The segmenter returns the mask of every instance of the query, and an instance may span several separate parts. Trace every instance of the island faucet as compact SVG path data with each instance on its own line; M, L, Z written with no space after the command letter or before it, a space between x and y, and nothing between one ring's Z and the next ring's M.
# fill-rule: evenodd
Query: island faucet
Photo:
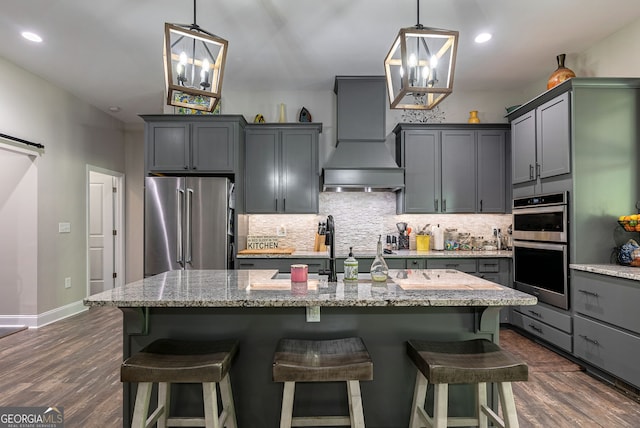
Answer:
M328 282L337 282L336 264L335 251L335 227L334 220L332 215L328 215L326 224L325 245L329 246L329 263Z

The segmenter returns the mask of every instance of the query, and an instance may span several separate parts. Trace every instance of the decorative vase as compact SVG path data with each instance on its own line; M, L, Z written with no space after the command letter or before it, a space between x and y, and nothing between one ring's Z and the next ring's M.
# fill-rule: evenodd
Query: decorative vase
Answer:
M561 54L557 56L558 68L552 73L548 80L547 85L547 89L551 89L564 81L576 76L574 72L570 68L565 67L564 63L566 55L565 54Z
M475 111L470 111L470 115L468 121L468 123L480 123L480 120L477 115L478 113L478 111L473 110Z
M286 104L282 103L280 105L279 121L280 123L284 123L286 122L285 105Z

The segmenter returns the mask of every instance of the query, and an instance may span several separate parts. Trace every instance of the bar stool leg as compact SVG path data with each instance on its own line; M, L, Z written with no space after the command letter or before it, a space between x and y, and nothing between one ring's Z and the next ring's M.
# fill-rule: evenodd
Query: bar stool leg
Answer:
M292 423L293 403L294 399L295 387L295 382L289 381L284 383L283 397L282 404L280 424L280 428L290 428Z
M169 383L161 382L158 385L158 408L161 413L159 419L158 417L157 426L159 428L167 428L167 420L169 417L170 409L171 391L171 387Z
M355 380L348 380L347 385L349 400L349 407L351 423L351 428L364 428L364 418L362 400L359 381Z
M505 424L505 428L518 428L519 426L517 415L517 412L513 395L511 382L499 382L498 385L498 390L503 413L503 417Z
M434 428L446 428L448 415L447 416L448 406L448 384L443 383L439 384L434 384L434 409L433 422Z
M205 421L205 428L219 428L218 413L218 407L216 389L216 382L202 382L203 394L204 401Z
M230 378L228 374L219 382L220 388L220 393L222 400L223 408L223 412L227 412L226 420L224 426L228 428L237 428L237 422L235 409L232 392Z
M488 428L488 419L486 415L483 410L487 405L487 384L482 382L477 384L477 389L476 393L477 397L477 406L476 408L479 428Z
M414 390L412 408L409 428L419 428L425 425L420 425L420 421L424 419L423 411L426 397L428 382L425 376L418 369L417 372Z
M138 384L138 390L137 390L134 408L134 413L132 419L132 428L145 428L146 426L147 415L151 396L152 383L148 382L142 382Z

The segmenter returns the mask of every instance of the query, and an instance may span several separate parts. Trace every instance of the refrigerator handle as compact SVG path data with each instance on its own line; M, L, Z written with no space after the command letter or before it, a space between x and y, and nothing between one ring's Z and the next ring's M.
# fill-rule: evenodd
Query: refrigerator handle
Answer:
M194 192L192 188L187 188L186 201L186 209L185 213L186 217L186 237L185 242L186 250L185 259L185 263L192 263L192 226L191 222L192 218L191 214L192 208L192 196Z
M184 190L180 189L175 189L177 190L178 208L176 217L177 221L177 240L177 263L182 264L184 260L183 247L183 242L182 215L184 207Z

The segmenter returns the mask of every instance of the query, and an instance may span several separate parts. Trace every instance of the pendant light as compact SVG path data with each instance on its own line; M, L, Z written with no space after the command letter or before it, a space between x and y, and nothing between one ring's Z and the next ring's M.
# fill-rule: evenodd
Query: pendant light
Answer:
M203 111L212 112L220 100L222 84L228 41L204 30L196 24L196 0L194 0L194 16L192 25L165 23L163 56L165 67L165 81L167 92L167 104L174 106Z
M417 21L416 27L402 28L392 45L384 62L385 73L390 105L391 109L417 109L428 110L433 108L452 92L458 37L459 32L425 27L419 23L419 0L416 0L417 6Z

